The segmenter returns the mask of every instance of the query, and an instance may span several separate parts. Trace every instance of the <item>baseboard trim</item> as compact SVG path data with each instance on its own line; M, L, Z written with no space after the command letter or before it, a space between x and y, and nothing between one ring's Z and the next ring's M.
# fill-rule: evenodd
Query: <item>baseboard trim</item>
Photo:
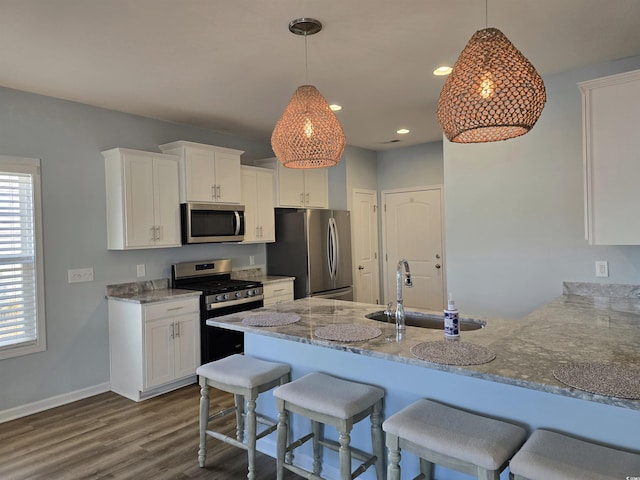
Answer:
M0 412L0 423L6 422L63 405L86 398L109 391L110 387L109 381L101 384L52 397L38 401L1 411Z

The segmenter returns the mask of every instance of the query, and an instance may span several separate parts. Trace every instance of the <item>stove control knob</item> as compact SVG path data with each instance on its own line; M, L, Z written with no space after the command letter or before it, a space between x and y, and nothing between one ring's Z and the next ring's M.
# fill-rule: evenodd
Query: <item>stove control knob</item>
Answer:
M219 302L224 300L224 295L216 295L215 299L218 303Z
M224 294L224 300L229 300L230 297L229 294Z
M241 291L239 291L235 293L235 297L238 298L242 298L243 295Z
M247 296L252 296L254 295L254 291L250 289L248 290L247 291Z

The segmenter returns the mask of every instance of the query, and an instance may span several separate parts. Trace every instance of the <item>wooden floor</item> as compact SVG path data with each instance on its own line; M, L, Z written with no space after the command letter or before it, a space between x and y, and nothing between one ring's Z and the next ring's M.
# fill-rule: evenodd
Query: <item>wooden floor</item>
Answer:
M207 459L205 468L199 468L197 460L198 438L199 386L193 385L138 403L134 402L111 392L106 393L16 420L0 424L0 479L5 480L45 479L49 480L110 479L201 479L240 480L246 478L247 456L245 451L228 445L211 438L207 440ZM275 460L258 452L256 480L275 479ZM211 389L211 413L232 405L232 395ZM233 432L234 415L221 420L224 429ZM285 479L292 480L302 478L285 471Z

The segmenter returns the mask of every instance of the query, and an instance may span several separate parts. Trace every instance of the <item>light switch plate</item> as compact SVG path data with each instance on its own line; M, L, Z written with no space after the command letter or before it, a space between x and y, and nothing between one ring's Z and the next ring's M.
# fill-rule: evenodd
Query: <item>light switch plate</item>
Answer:
M68 269L68 283L74 283L89 282L94 280L94 268L82 268L80 269Z
M146 275L146 271L145 264L138 264L137 267L137 277L143 277Z

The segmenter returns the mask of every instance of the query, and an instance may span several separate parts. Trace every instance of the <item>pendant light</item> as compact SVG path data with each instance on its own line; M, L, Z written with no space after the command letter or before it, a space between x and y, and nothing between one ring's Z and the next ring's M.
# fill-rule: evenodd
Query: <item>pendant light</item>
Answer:
M437 115L443 132L450 141L460 143L474 143L499 141L523 135L533 127L540 115L546 101L546 94L543 80L532 65L501 31L495 28L486 28L476 32L462 51L442 89L437 106Z
M272 148L276 156L283 165L290 168L317 168L334 166L341 160L346 144L346 139L341 125L326 101L315 86L306 84L298 87L277 123L272 134L271 140ZM310 18L301 18L290 21L289 30L296 35L305 35L305 61L306 73L308 78L307 57L307 36L317 33L322 29L322 24L317 20Z

